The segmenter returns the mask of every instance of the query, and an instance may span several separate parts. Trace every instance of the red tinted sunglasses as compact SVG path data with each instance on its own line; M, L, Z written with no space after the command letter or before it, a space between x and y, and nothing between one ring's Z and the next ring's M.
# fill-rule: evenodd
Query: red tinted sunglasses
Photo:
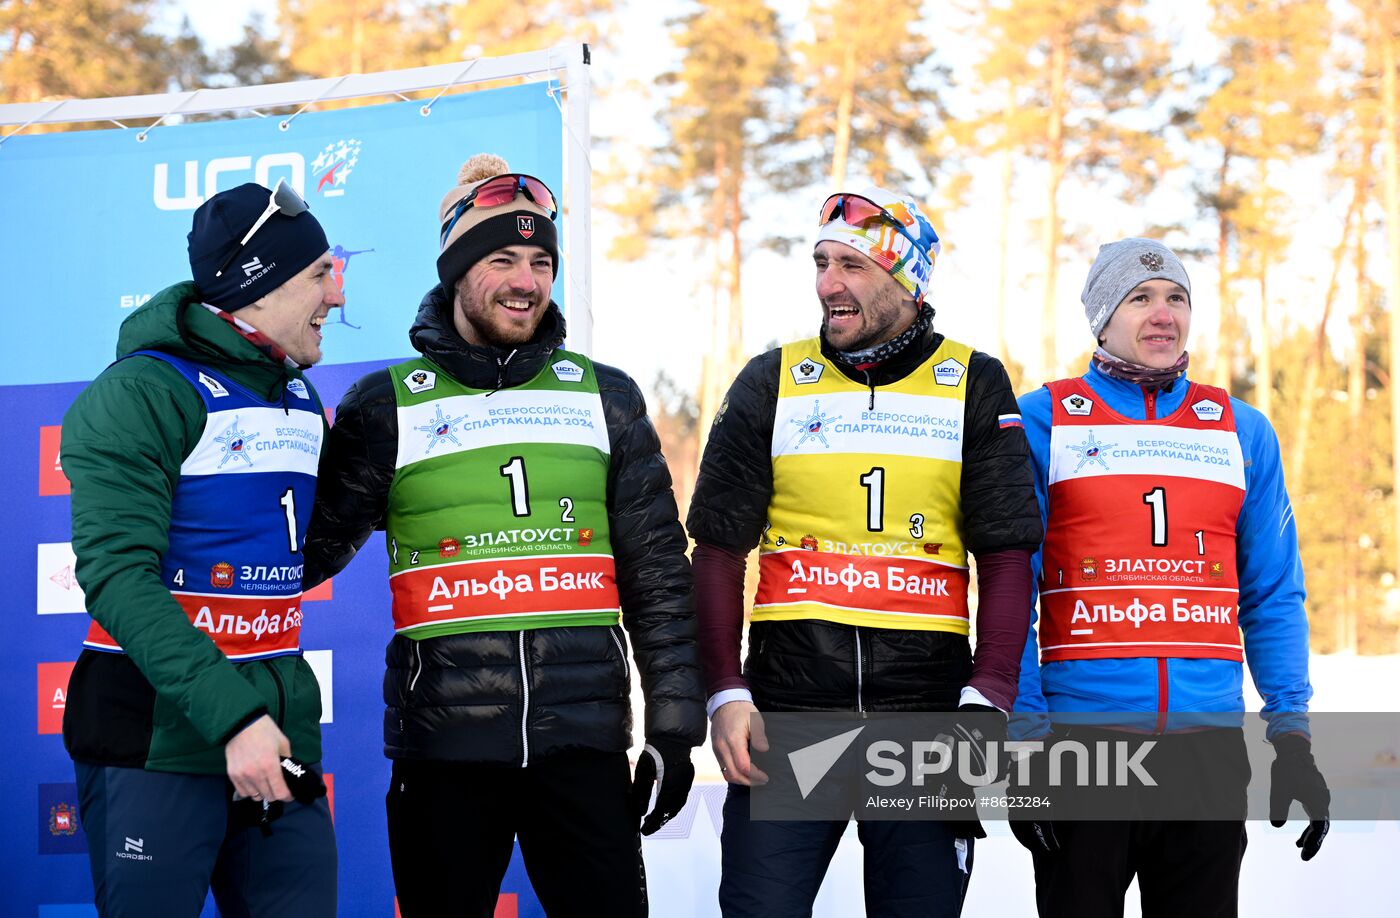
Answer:
M869 199L859 195L848 193L837 193L830 196L822 206L819 218L819 226L823 226L838 218L851 225L856 226L875 220L886 222L907 238L922 255L931 259L928 248L907 231L904 225L887 210Z
M525 174L509 173L494 177L480 184L455 205L451 215L442 225L440 244L444 242L452 229L464 213L473 206L485 208L497 207L511 202L521 195L549 212L549 218L552 222L557 216L557 207L554 197L546 185L539 179Z

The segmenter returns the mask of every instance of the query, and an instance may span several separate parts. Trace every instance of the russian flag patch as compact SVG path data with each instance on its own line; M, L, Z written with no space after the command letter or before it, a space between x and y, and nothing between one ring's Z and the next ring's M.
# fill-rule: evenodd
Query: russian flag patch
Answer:
M1023 428L1022 417L1020 414L1001 414L999 417L999 428L1003 429L1012 428Z

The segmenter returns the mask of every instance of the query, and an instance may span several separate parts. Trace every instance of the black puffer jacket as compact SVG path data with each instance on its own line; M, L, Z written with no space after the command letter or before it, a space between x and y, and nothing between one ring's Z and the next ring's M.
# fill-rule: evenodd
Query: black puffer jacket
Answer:
M607 502L624 628L578 627L452 635L417 641L396 635L386 650L384 749L390 758L528 763L568 749L626 750L632 740L626 636L632 639L646 703L645 735L648 742L697 746L705 737L703 694L696 647L691 576L667 467L636 382L616 368L595 365L611 448ZM358 381L341 401L322 461L317 498L305 550L305 586L309 588L342 569L375 528L383 528L398 445L395 395L388 370L379 370ZM533 340L511 352L467 345L451 324L451 299L437 286L424 299L409 336L415 348L453 378L474 389L510 388L534 378L565 339L564 318L552 304Z
M815 620L759 622L751 627L744 673L758 708L770 711L833 710L902 711L954 709L974 667L967 637L953 633L858 627ZM765 525L773 485L771 447L780 376L781 348L751 359L733 383L711 429L686 525L693 539L743 555L758 545ZM973 555L1015 549L1036 550L1043 536L1024 431L1017 427L1001 429L998 415L1019 413L1006 371L995 358L974 350L967 373L961 489L964 543ZM878 387L896 382L922 365L944 341L932 328L921 339L869 371L860 371L842 362L823 340L822 353L844 376L871 386L871 398L879 405Z

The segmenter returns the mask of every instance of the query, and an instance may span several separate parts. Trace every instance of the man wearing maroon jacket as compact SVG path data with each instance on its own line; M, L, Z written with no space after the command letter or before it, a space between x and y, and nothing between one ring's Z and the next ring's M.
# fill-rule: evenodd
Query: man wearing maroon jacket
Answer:
M847 821L780 822L750 819L749 788L766 780L749 755L768 748L757 712L820 711L878 712L1008 711L1014 699L1031 598L1030 557L1043 535L1023 430L1008 377L997 360L932 330L933 308L923 301L939 243L932 226L909 197L874 187L860 194L836 193L823 206L814 258L823 321L820 336L764 353L742 369L715 418L689 515L713 748L730 785L724 812L721 906L725 915L807 916ZM867 913L934 918L959 915L972 866L973 838L985 836L975 821L861 821ZM760 547L760 576L745 668L740 670L745 555ZM968 552L978 559L978 646L969 650ZM833 585L812 570L860 572Z

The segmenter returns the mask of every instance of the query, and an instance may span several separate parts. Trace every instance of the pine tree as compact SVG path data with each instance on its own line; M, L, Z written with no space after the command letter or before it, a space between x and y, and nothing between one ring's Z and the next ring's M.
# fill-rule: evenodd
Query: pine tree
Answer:
M0 0L0 100L9 103L144 94L191 87L173 86L169 74L179 54L173 41L157 33L151 22L159 4L154 0ZM187 28L184 38L186 54L190 36Z
M678 68L659 77L658 86L667 96L660 119L667 138L652 151L646 173L616 210L632 218L637 229L626 248L614 248L614 256L639 257L656 238L687 239L709 255L713 265L712 338L706 352L700 394L702 435L719 404L719 398L743 360L742 268L746 251L744 238L745 202L781 168L782 145L787 136L777 115L778 95L789 79L778 16L766 4L752 0L705 0L692 3L688 13L672 22L672 38L681 56Z
M920 4L906 0L873 0L857 5L841 0L817 0L807 16L814 37L793 47L804 100L797 136L815 139L829 155L831 190L846 189L846 178L852 164L880 187L906 188L911 177L895 164L896 151L919 162L926 173L933 171L929 136L944 115L937 88L948 80L947 71L932 65L934 50L927 38L910 28L920 22Z
M1274 389L1268 281L1271 269L1280 263L1288 241L1286 198L1271 182L1280 161L1316 151L1323 138L1327 102L1320 89L1331 26L1326 0L1214 0L1212 30L1221 42L1221 56L1210 76L1220 81L1199 112L1193 141L1213 143L1220 151L1220 167L1213 199L1218 225L1218 256L1220 260L1222 325L1217 346L1216 381L1228 387L1233 348L1241 339L1233 312L1229 279L1237 274L1256 283L1260 306L1260 326L1249 339L1255 347L1255 404L1269 416ZM1237 259L1230 263L1231 241Z
M1165 45L1152 36L1143 15L1144 0L987 0L980 32L987 51L977 70L984 83L1016 85L1019 106L1026 116L1014 131L1007 129L1023 156L1044 164L1045 176L1041 244L1043 275L1041 373L1058 373L1059 363L1055 333L1059 255L1064 231L1058 203L1062 186L1070 174L1102 180L1113 174L1122 182L1121 192L1142 192L1163 167L1167 153L1160 137L1131 124L1127 116L1154 104L1166 84L1168 57ZM1107 183L1096 182L1101 194Z
M447 48L446 10L439 4L412 0L278 0L278 23L285 59L295 72L316 77L371 72L450 61L460 56Z
M529 51L543 50L565 41L594 41L606 23L605 15L614 8L614 0L534 0L528 3L517 0L459 0L446 4L447 18L455 40L453 57L499 56Z

